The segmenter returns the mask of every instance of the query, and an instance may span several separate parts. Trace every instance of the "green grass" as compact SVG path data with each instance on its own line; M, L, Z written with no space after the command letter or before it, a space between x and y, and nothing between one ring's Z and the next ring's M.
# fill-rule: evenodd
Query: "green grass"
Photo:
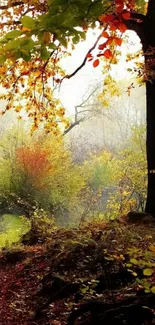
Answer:
M18 242L20 239L21 235L25 234L30 228L30 221L25 218L22 216L6 214L2 216L2 227L4 227L4 232L0 233L0 247L4 247L12 244L13 243Z

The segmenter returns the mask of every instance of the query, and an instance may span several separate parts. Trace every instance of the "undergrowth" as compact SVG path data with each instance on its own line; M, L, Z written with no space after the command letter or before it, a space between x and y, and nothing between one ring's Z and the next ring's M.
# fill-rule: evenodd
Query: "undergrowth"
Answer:
M15 245L8 249L4 249L1 253L0 266L0 317L2 324L12 325L57 324L66 324L66 320L72 306L76 305L77 301L82 301L92 298L99 298L108 301L120 299L135 294L139 291L155 293L155 234L153 226L140 225L136 226L114 221L109 223L101 222L87 223L79 228L69 229L54 227L49 231L43 232L41 242L39 237L34 245L30 242L25 245Z

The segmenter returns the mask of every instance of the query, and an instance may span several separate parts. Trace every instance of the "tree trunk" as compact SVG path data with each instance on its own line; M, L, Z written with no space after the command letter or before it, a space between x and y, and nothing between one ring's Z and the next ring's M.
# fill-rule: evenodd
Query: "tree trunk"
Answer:
M147 110L146 119L147 128L146 135L146 149L147 157L148 177L147 198L145 211L155 217L155 0L150 0L148 8L148 12L145 18L144 25L144 42L143 46L144 50L145 60L147 74L146 89L146 106Z
M147 156L148 176L147 198L146 204L145 211L155 217L155 80L153 80L152 83L148 82L146 83L147 101L147 129L146 140Z

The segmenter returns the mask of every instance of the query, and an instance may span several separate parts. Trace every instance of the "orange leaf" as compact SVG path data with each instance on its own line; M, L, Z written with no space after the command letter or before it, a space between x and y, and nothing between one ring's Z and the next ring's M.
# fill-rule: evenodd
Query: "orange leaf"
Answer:
M112 52L108 49L106 49L104 53L103 53L105 58L107 59L111 59L112 57Z
M104 22L105 20L105 14L103 14L98 17L98 18L100 22Z
M131 0L126 4L127 8L134 10L135 8L135 0Z
M100 62L99 59L97 59L93 62L93 66L94 68L98 66Z
M109 22L113 21L114 17L114 15L112 14L106 14L108 15L103 15L99 16L99 21L104 22Z
M122 14L122 18L126 20L129 20L131 16L129 11L124 11Z
M101 37L108 38L109 36L109 34L105 31L103 31L101 35L103 36Z
M120 31L120 32L124 33L127 29L127 27L124 23L120 23L118 27L118 28Z
M117 46L121 46L122 43L122 39L118 37L116 37L115 36L114 41Z
M27 32L31 31L33 29L31 29L27 27L22 27L22 31Z

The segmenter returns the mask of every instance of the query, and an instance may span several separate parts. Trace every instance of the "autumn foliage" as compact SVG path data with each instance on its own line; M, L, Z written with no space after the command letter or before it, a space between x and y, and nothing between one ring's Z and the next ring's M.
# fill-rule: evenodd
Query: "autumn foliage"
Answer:
M47 150L45 151L38 147L37 149L37 147L33 149L31 148L24 147L22 148L18 148L16 152L16 161L18 165L21 172L25 174L25 177L29 179L30 181L35 187L40 188L44 187L44 181L50 172L51 168L51 164L49 161L48 152Z
M91 61L94 68L98 67L102 58L109 63L117 63L117 53L122 43L124 34L127 29L126 22L131 19L132 12L136 9L137 1L131 0L116 0L109 4L109 2L93 2L91 3L87 0L77 2L76 4L61 0L49 1L42 4L35 1L31 4L27 1L14 3L8 1L8 5L0 6L1 23L0 56L0 80L2 87L6 90L0 97L1 99L6 100L6 107L0 114L5 114L8 110L12 109L18 114L18 118L22 119L25 112L32 125L32 132L36 131L41 124L47 133L51 132L57 135L70 127L70 120L66 117L64 108L61 104L55 91L56 86L61 83L64 78L69 78L77 72L68 76L61 66L61 60L65 57L71 54L68 49L70 46L74 49L76 44L85 39L89 28L94 29L98 20L99 24L100 36L94 45L88 52L84 60L84 64ZM94 56L93 49L97 48L98 52ZM78 25L81 29L76 29ZM74 11L74 18L72 12L72 11Z

